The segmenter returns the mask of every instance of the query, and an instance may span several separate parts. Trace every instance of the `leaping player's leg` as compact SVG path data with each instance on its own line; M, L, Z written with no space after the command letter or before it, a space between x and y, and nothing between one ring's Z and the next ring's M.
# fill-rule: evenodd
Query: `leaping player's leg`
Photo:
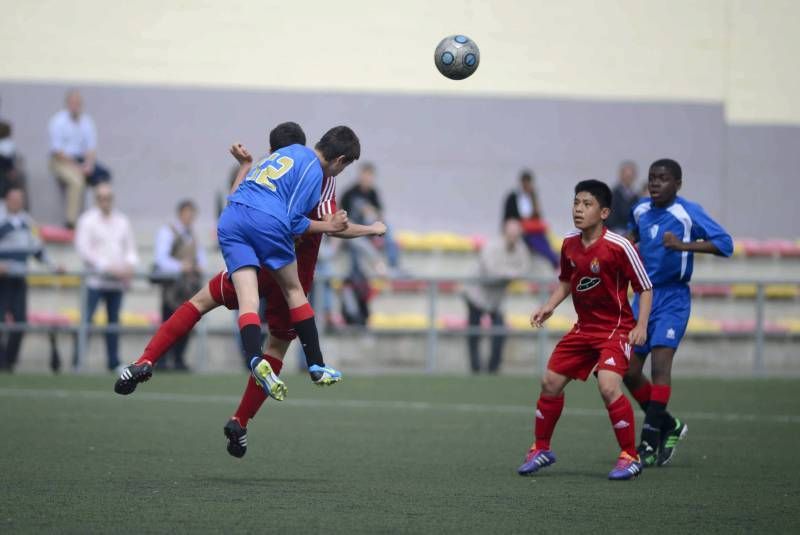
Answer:
M250 375L239 405L234 414L223 428L228 441L227 450L233 457L244 457L247 447L247 427L249 420L253 418L268 397L264 390L254 377ZM269 339L269 344L264 356L275 375L279 375L283 364L283 359L291 342L279 339L272 335Z
M204 287L182 305L164 322L160 326L148 343L143 353L136 362L124 368L114 387L118 394L127 395L132 393L139 383L149 380L153 372L153 366L171 347L175 343L189 333L203 315L218 306L218 302L214 299L208 285Z
M570 381L569 377L548 369L542 379L540 396L537 402L534 425L535 442L530 448L523 463L518 469L519 475L531 475L543 468L556 463L556 458L550 447L551 438L564 406L564 399L563 390Z
M291 321L304 350L306 357L310 376L315 384L325 386L337 383L342 379L341 373L333 368L325 365L320 347L318 333L313 310L307 299L305 292L299 280L296 261L271 272L281 290L288 305Z
M241 341L244 352L249 360L251 372L253 376L267 394L279 401L285 399L287 389L285 384L280 380L268 361L262 358L261 343L261 322L259 314L259 297L257 271L253 266L247 266L234 271L231 277L235 288L239 307L239 324Z

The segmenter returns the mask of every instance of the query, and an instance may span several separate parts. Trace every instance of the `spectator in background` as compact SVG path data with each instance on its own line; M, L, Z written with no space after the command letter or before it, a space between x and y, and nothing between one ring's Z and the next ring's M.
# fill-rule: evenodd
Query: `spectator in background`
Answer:
M34 222L24 210L24 191L19 186L10 186L5 193L4 205L0 206L0 321L4 321L9 316L16 325L22 324L27 322L27 289L26 274L28 257L33 256L52 270L56 269L47 256L37 235ZM20 331L14 332L0 332L0 371L12 371L17 361L24 333Z
M502 306L508 284L514 279L523 277L529 274L531 268L530 255L521 241L522 227L518 220L511 218L504 222L502 239L492 240L484 246L481 252L476 276L487 279L482 282L467 284L463 290L468 310L468 324L471 329L479 328L483 316L489 315L492 327L496 329L504 326ZM497 373L500 367L505 336L494 332L491 336L491 348L488 373ZM481 363L479 347L481 335L471 332L468 336L468 348L471 369L473 373L480 373Z
M110 172L96 161L97 135L94 123L88 114L83 113L82 97L78 91L70 90L66 97L66 109L59 111L50 119L49 130L51 154L50 167L51 171L66 189L66 228L74 228L77 219L82 207L84 189L87 184L93 187L100 183L110 181Z
M86 283L88 287L87 309L83 311L90 323L101 298L105 301L109 326L118 327L123 293L129 286L139 262L135 241L128 218L113 208L113 192L109 183L100 183L94 189L96 206L86 211L77 222L75 241L78 253L89 273ZM114 371L119 367L118 332L109 332L105 334L108 369Z
M177 205L177 219L163 226L157 234L155 244L155 267L158 274L168 276L161 282L162 290L162 321L166 321L181 305L195 294L202 287L202 273L206 266L205 252L197 241L193 226L197 213L196 205L190 200L184 200ZM176 342L165 357L171 355L173 368L178 371L188 371L183 357L190 337L186 336ZM169 358L162 358L157 362L157 367L166 369Z
M25 194L26 186L26 178L23 171L21 159L16 152L16 146L12 138L12 128L9 122L0 121L0 197L5 198L5 193L13 187L20 188ZM27 209L27 198L25 198L25 209Z
M629 217L633 208L639 199L639 194L636 189L635 185L637 177L637 167L635 163L631 161L623 161L619 167L619 177L618 182L612 191L612 200L611 213L606 222L606 226L612 231L623 235L627 233L627 226Z
M375 165L366 161L360 166L356 183L344 192L340 204L341 208L347 212L349 220L355 223L363 225L370 225L378 221L385 221L382 204L377 190L374 185L376 173ZM389 268L390 274L399 275L399 247L393 236L391 228L387 226L387 232L381 237L376 237L366 240L354 240L347 245L352 245L358 242L357 246L350 247L353 264L353 271L358 270L359 256L364 253L363 248L371 245L376 250L382 246Z
M510 192L505 200L503 221L516 220L521 223L523 239L531 252L541 255L549 261L555 270L559 268L559 258L551 247L547 235L548 228L543 216L534 184L534 176L531 170L523 170L520 174L520 187Z

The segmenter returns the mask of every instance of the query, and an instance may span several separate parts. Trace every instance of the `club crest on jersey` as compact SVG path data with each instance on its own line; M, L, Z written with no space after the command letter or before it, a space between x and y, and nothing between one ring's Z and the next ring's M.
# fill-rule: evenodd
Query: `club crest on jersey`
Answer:
M595 257L591 262L590 265L590 269L592 273L596 274L600 272L600 264L598 258Z
M659 229L659 224L655 224L650 227L649 231L651 239L655 239L657 237Z
M599 277L582 277L579 281L576 287L576 291L583 292L590 290L600 284L601 280Z

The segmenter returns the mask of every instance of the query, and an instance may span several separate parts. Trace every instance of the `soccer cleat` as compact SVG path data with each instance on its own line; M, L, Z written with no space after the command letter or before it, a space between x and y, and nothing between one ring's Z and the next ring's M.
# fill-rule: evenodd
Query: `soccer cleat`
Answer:
M227 449L228 453L232 456L239 458L243 457L245 455L247 448L247 429L241 426L238 420L231 418L224 427L224 433L228 440Z
M651 467L656 465L658 457L658 452L651 446L646 441L642 441L638 447L637 446L637 451L640 457L643 467Z
M342 379L342 375L339 371L327 366L311 365L308 370L313 383L319 386L328 386L340 382Z
M556 462L556 457L551 450L539 450L531 448L527 454L523 463L518 469L518 474L524 476L531 475L543 468L551 465Z
M266 393L277 401L284 401L288 390L285 384L273 371L267 360L259 356L252 358L249 365L252 375Z
M134 363L124 367L114 386L114 391L121 395L128 395L135 391L138 384L147 381L152 377L153 369L152 365L148 361L141 364Z
M684 439L688 432L688 426L675 417L676 426L672 430L664 434L664 438L661 445L657 461L658 466L663 466L669 463L674 456L678 442Z
M633 457L626 452L622 452L619 457L615 466L609 474L608 476L610 480L628 480L636 478L642 471L642 463L638 457Z

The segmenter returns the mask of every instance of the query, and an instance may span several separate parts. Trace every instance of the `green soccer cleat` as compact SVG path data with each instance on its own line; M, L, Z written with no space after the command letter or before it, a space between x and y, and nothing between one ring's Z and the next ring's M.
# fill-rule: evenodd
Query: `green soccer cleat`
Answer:
M282 401L285 399L288 389L284 382L276 375L267 360L260 357L253 357L250 362L250 367L252 375L268 396L273 398L278 401Z
M676 425L672 430L664 434L657 461L658 466L663 466L669 463L673 458L679 441L683 440L686 436L688 431L688 426L677 418L675 418Z
M646 468L654 466L657 464L658 457L658 453L647 441L642 441L638 447L637 446L637 451L640 457L642 465Z

